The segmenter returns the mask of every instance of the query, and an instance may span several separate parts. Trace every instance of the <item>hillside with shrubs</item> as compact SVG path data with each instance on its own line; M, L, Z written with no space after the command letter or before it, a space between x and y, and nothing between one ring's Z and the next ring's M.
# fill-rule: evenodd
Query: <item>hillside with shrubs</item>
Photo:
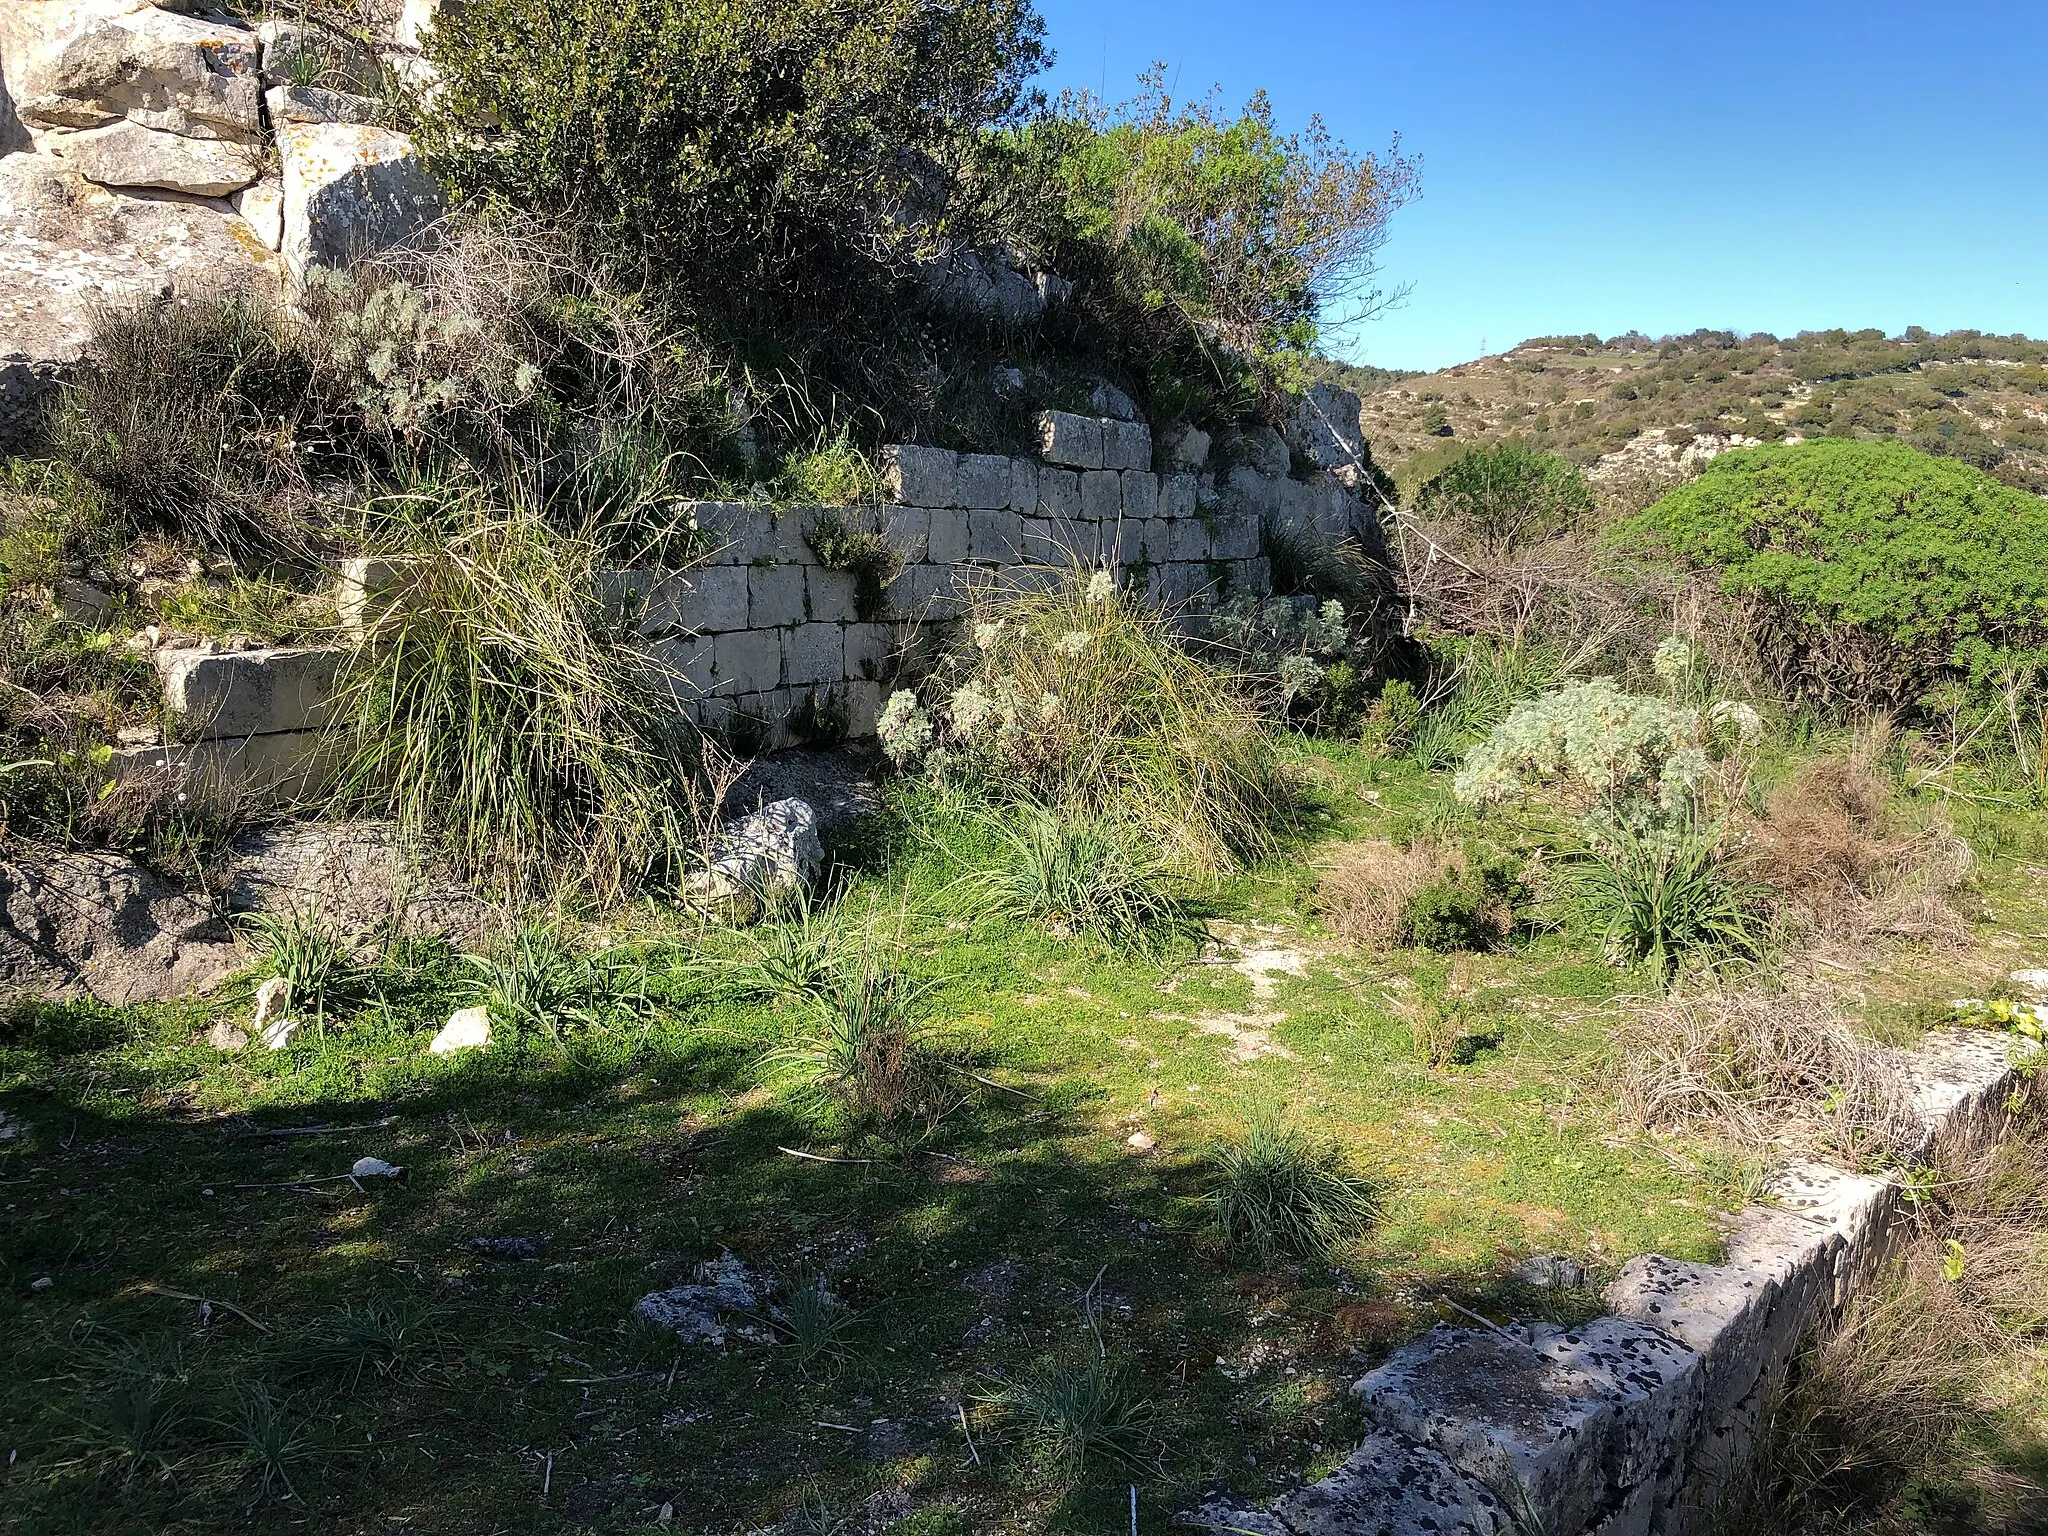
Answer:
M202 25L243 35L280 106L343 120L432 183L438 211L350 259L273 272L274 289L194 282L102 304L0 467L0 1521L10 1531L592 1531L662 1526L698 1535L1719 1528L1758 1536L2003 1536L2042 1527L2048 1465L2048 1136L2034 1081L2048 1025L2048 346L1963 334L1552 338L1419 378L1345 367L1329 356L1384 300L1376 257L1422 183L1399 142L1368 152L1251 100L1168 92L1163 65L1120 100L1047 94L1051 46L1026 0L415 0L241 7ZM1545 1352L1626 1335L1636 1358L1699 1363L1689 1318L1618 1313L1647 1264L1735 1296L1745 1338L1778 1351L1742 1391L1659 1398ZM1658 1406L1654 1436L1582 1478L1495 1455L1483 1422L1520 1435L1546 1392L1578 1425ZM90 27L178 33L170 7L89 9L85 36L167 79L163 57ZM29 111L118 116L121 71L66 73ZM1430 1350L1508 1361L1430 1417ZM276 24L313 28L362 67L284 74ZM1969 1107L1977 1142L1933 1138L1929 1087ZM85 131L33 122L38 177ZM218 715L289 715L290 729L220 734Z
M1986 471L2007 484L2039 494L2048 491L2048 342L1964 330L1938 335L1913 326L1895 337L1876 330L1806 332L1790 337L1705 330L1656 339L1639 334L1536 337L1509 350L1433 373L1375 379L1376 370L1329 369L1365 397L1365 430L1383 461L1404 466L1403 484L1419 484L1469 446L1516 438L1570 459L1600 480L1643 483L1637 498L1694 467L1706 453L1738 443L1885 438Z

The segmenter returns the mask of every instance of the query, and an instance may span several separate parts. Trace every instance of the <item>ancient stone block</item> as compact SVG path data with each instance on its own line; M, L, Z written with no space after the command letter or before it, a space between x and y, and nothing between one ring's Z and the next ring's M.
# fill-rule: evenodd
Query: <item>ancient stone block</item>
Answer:
M865 680L851 680L844 687L845 725L849 736L857 739L871 737L875 734L876 725L883 703L881 683Z
M1147 471L1125 471L1121 477L1121 487L1123 515L1126 519L1149 519L1161 516L1159 491L1157 477Z
M971 509L1000 509L1009 506L1011 490L1010 460L1004 456L968 453L961 455L959 473L959 495L961 504Z
M721 693L734 698L778 687L781 679L782 645L781 632L771 629L750 629L725 633L717 637L714 653L714 686Z
M965 509L933 509L930 519L927 551L929 560L934 564L947 565L968 558L969 542L969 518Z
M1498 1497L1484 1484L1458 1471L1441 1454L1404 1436L1375 1429L1336 1472L1279 1500L1274 1510L1279 1536L1360 1536L1368 1531L1393 1536L1511 1536L1519 1527ZM1236 1528L1238 1522L1218 1520L1217 1529Z
M883 450L885 487L893 500L906 505L929 508L961 506L958 492L958 467L960 455L950 450L917 445L892 445Z
M1039 466L1029 459L1013 457L1008 460L1010 471L1008 500L1004 504L1008 509L1025 513L1035 511L1038 502L1037 485Z
M273 124L296 123L372 123L380 114L380 103L367 97L317 86L273 85L264 94L265 107Z
M303 730L319 725L332 690L341 652L328 648L288 647L232 652L179 649L158 650L154 656L167 708L180 718L180 734L194 740L229 738Z
M1187 517L1169 521L1170 558L1179 561L1205 561L1211 556L1211 539L1208 527L1199 518Z
M1042 412L1038 419L1040 458L1047 464L1086 470L1098 470L1105 467L1103 423L1096 419L1059 411Z
M931 526L931 514L927 509L904 507L884 508L881 517L881 533L903 564L913 564L926 560Z
M262 171L261 149L244 141L189 138L179 134L151 129L125 119L100 127L81 130L51 130L44 135L43 149L88 180L107 187L152 188L211 198L223 197L257 181Z
M1021 545L1021 519L1013 512L975 510L968 513L969 531L969 559L996 563L1010 563L1018 559Z
M1141 422L1107 420L1100 423L1103 440L1102 468L1115 470L1148 471L1152 468L1152 444L1150 427Z
M749 603L748 628L758 630L792 625L803 621L805 596L803 567L795 565L757 565L748 568Z
M1262 548L1260 521L1256 516L1245 512L1226 512L1215 516L1212 534L1212 556L1226 560L1244 560L1256 557Z
M1121 518L1123 509L1122 478L1118 473L1103 471L1091 471L1080 475L1081 517L1111 523Z
M1070 519L1082 515L1081 479L1074 470L1043 468L1036 475L1037 498L1036 503L1038 515Z
M650 655L667 676L671 688L679 702L690 702L712 691L717 682L715 659L716 637L680 635L652 642L648 648Z
M1160 476L1160 501L1161 515L1172 517L1192 517L1198 512L1197 485L1195 477L1187 474L1168 474Z
M808 618L815 622L843 623L856 618L856 577L851 573L814 565L803 568L806 574Z
M664 574L651 595L644 622L651 629L682 629L700 632L718 632L745 628L749 621L749 570L745 567L720 565Z
M192 16L144 4L66 5L13 1L0 18L0 57L16 111L25 122L45 129L93 129L120 122L193 140L260 141L258 37L230 18Z
M846 626L844 638L844 674L850 680L876 680L886 675L892 655L891 630L888 625L879 623L856 623Z
M845 675L844 648L844 626L837 623L806 623L789 632L784 648L783 683L792 687L841 682Z
M772 556L773 518L771 509L759 503L698 501L685 504L689 525L700 532L709 548L703 558L706 563L745 565Z
M265 178L230 195L229 204L267 250L274 252L281 250L283 234L283 191L281 179Z

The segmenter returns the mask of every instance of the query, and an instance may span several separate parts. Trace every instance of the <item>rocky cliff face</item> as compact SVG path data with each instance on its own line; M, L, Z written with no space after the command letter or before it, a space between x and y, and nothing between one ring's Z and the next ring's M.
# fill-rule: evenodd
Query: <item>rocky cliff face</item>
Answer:
M412 0L398 27L412 42L377 49L322 29L275 21L251 28L182 0L10 0L0 11L0 445L21 435L48 385L80 356L95 308L135 297L233 286L271 303L289 294L313 264L338 264L405 239L440 212L439 193L406 135L381 126L392 81L420 77L417 40L431 24L431 6Z

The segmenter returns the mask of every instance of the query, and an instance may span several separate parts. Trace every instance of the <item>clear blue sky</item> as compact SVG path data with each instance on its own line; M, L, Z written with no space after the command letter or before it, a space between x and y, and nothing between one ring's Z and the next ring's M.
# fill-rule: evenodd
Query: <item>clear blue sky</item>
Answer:
M1361 329L1342 350L1355 361L1434 369L1541 333L1846 328L1967 327L2048 337L2048 0L1795 0L1701 3L1625 0L1038 0L1058 59L1048 83L1089 87L1121 100L1149 60L1164 60L1183 95L1218 85L1232 106L1263 85L1290 128L1316 112L1354 148L1383 149L1394 132L1423 160L1422 199L1397 214L1381 265L1387 282L1413 284L1406 306Z

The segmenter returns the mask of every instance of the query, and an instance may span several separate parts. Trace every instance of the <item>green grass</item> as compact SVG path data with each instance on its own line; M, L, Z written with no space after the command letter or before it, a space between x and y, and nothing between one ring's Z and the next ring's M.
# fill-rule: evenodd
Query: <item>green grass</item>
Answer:
M848 870L835 904L752 933L677 938L669 918L610 925L633 955L629 1008L605 1003L571 1029L503 1030L491 1050L436 1059L424 1044L473 987L447 946L415 943L365 973L349 1004L283 1051L218 1052L197 1041L212 1017L245 1017L248 991L120 1011L91 1004L26 1007L0 1026L0 1192L0 1441L21 1454L0 1485L0 1525L27 1533L364 1525L402 1520L419 1530L592 1531L637 1527L671 1504L681 1529L730 1532L896 1492L926 1533L1127 1531L1130 1484L1148 1534L1213 1486L1256 1496L1335 1465L1360 1429L1346 1391L1364 1361L1439 1319L1441 1303L1533 1315L1505 1273L1525 1253L1570 1253L1602 1276L1639 1251L1716 1258L1715 1208L1740 1200L1743 1184L1679 1139L1655 1148L1618 1125L1599 1070L1625 974L1599 956L1596 936L1543 930L1455 962L1497 1042L1433 1067L1413 1039L1403 1000L1446 984L1447 958L1337 950L1306 914L1316 849L1299 843L1201 893L1211 942L1152 953L1078 944L963 894L960 863L977 846L926 790L893 788L891 814L850 830L831 850ZM1215 1246L1204 1151L1278 1103L1289 1125L1373 1179L1377 1212L1307 1258L1233 1259ZM1299 749L1313 838L1398 837L1441 816L1441 780L1337 746ZM861 1135L860 1104L820 1127L815 1091L866 1069L826 1037L895 1022L897 1039L928 1043L944 1114L910 1116L907 1135ZM686 1347L629 1319L634 1302L728 1251L773 1280L765 1342ZM331 1180L365 1154L405 1166L403 1182ZM1302 975L1245 964L1239 945L1297 952ZM544 1238L539 1258L497 1257L472 1238ZM769 1057L793 1045L819 1054L793 1081ZM1115 1389L1082 1390L1113 1360Z

